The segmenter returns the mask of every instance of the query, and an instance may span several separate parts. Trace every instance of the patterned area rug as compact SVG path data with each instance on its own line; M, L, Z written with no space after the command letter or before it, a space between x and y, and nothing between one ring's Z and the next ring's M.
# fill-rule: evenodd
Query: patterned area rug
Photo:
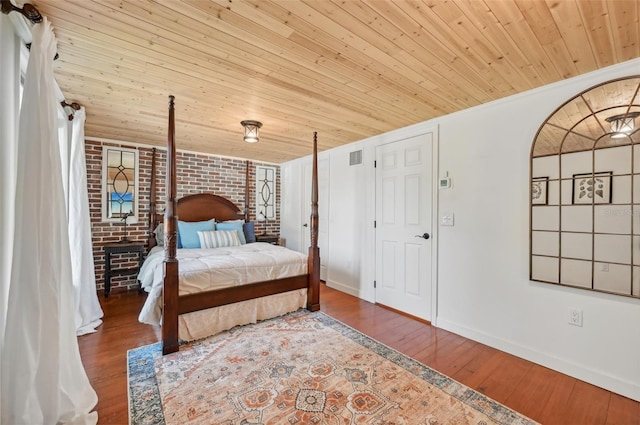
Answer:
M311 313L302 310L279 318L233 329L210 338L181 346L179 353L161 356L160 343L128 351L129 405L131 424L220 424L233 425L300 424L336 425L357 424L475 424L535 424L531 420L463 385L319 312Z

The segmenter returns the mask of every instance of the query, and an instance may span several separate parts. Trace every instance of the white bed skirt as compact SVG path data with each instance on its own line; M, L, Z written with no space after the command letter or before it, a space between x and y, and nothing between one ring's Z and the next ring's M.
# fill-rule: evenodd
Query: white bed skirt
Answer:
M204 338L240 325L244 325L271 318L295 311L306 306L307 294L307 288L245 301L199 311L185 314L179 316L178 328L180 340L191 341Z

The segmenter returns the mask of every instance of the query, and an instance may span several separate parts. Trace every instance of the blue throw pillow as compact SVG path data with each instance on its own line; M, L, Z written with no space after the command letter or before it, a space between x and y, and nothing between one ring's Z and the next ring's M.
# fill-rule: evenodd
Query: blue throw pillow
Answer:
M247 243L243 230L244 220L237 220L232 221L228 221L219 223L216 223L216 230L237 230L238 234L240 240L243 245Z
M200 242L197 231L211 231L215 230L215 219L210 219L212 220L197 222L190 222L178 221L179 242L183 248L200 248Z
M256 242L255 230L254 226L254 222L248 222L244 224L243 228L245 237L247 243L252 243Z

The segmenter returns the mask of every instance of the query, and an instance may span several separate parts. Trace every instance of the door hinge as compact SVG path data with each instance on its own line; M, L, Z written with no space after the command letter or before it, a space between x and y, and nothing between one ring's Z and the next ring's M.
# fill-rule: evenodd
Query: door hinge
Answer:
M377 222L378 221L374 220L374 228L377 228Z
M377 160L374 160L374 168L377 168Z
M374 290L377 286L377 283L374 279Z

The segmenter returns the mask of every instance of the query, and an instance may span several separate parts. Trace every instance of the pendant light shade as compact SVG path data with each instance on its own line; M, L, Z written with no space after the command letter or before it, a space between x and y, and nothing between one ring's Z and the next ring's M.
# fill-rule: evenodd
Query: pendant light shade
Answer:
M259 128L261 128L262 124L261 122L252 120L245 120L240 122L244 129L244 141L250 143L255 143L259 141Z
M625 137L631 133L635 128L635 119L640 113L640 112L632 112L630 113L622 114L609 117L604 120L610 123L610 127L612 135L611 138L620 138Z

